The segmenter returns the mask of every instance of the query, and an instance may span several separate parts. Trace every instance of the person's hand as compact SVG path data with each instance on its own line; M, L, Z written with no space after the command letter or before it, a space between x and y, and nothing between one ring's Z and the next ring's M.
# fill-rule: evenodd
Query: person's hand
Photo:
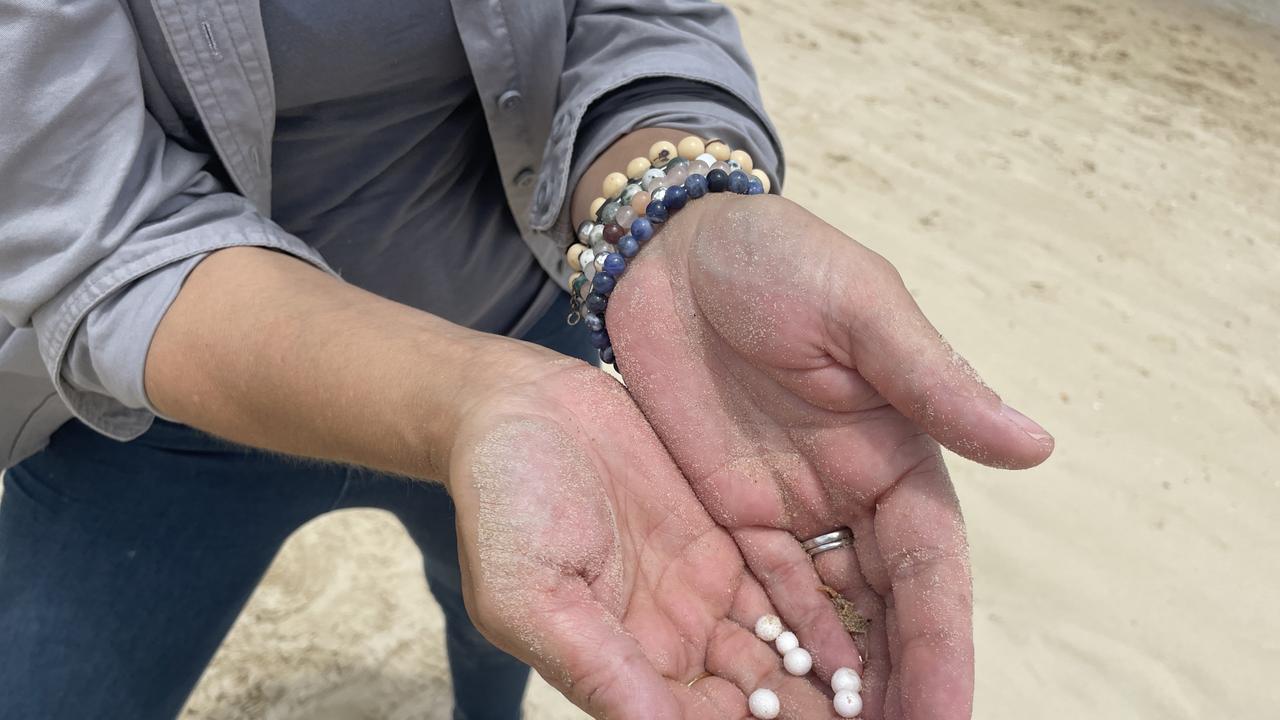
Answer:
M785 674L773 649L756 638L751 629L759 615L775 612L760 585L750 576L732 539L710 519L630 398L614 379L574 359L531 362L507 360L503 364L515 381L495 393L486 391L464 411L449 459L449 490L457 506L460 557L468 611L482 632L498 646L526 662L590 715L618 720L748 718L746 695L760 686L777 691L787 718L831 718L830 702L810 680Z
M1041 463L1052 452L1053 438L1002 402L949 347L920 312L891 264L794 204L778 197L718 195L696 201L671 219L634 259L610 300L606 320L620 370L631 393L712 517L731 532L751 569L815 657L815 668L827 679L853 650L820 583L845 594L870 621L863 645L865 720L967 720L971 715L973 676L971 585L963 521L935 439L965 457L998 467L1023 468ZM855 548L829 551L810 561L798 542L844 525L855 531Z

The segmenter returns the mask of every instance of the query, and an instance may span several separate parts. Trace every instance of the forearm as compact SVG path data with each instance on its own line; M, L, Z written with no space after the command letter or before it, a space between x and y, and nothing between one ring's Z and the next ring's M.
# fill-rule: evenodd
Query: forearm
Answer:
M466 404L499 374L518 373L523 363L540 355L534 348L509 339L472 331L360 290L287 255L256 248L234 248L213 253L193 271L156 332L146 360L146 390L153 405L166 416L236 442L290 454L359 464L413 476L443 480L454 431Z

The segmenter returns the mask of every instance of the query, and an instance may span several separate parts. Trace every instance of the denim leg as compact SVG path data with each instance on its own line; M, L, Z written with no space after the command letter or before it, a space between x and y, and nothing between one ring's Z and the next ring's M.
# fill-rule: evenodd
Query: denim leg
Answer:
M521 706L529 672L526 665L489 643L471 621L464 603L456 537L454 507L443 486L375 475L353 477L342 505L382 507L396 515L422 552L428 585L442 609L445 621L446 648L449 661L454 693L453 720L512 720L521 717Z
M175 717L224 636L288 534L332 504L346 478L232 446L176 425L161 423L137 441L118 444L73 421L57 432L47 449L8 471L0 511L0 718L147 720Z

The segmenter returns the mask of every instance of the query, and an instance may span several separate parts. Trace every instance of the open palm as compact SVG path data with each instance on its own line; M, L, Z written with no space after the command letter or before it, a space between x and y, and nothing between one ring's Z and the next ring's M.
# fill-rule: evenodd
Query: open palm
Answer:
M787 718L831 717L830 704L815 683L783 673L776 653L748 630L760 615L775 612L761 586L752 579L732 538L709 517L630 398L616 381L577 361L557 360L534 372L518 373L534 380L505 389L501 397L479 403L468 414L450 458L450 490L458 509L459 546L469 611L479 628L497 645L527 662L592 716L615 718L747 718L746 695L759 686L777 691Z
M777 197L720 195L699 200L671 219L627 270L611 300L606 320L626 386L712 517L731 532L755 576L813 654L816 668L825 679L856 652L819 585L839 590L872 623L863 639L865 719L966 720L971 716L973 672L970 575L961 513L934 438L970 459L1005 467L1027 467L1043 461L1052 450L1052 438L1003 404L950 349L920 312L890 264L792 203ZM844 525L855 531L856 547L823 553L810 562L798 541Z

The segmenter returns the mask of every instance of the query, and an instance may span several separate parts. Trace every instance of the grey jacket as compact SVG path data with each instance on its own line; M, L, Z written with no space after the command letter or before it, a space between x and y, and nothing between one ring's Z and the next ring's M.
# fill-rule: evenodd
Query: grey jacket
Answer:
M191 269L206 253L229 246L250 245L279 249L326 269L322 256L270 220L274 85L257 0L148 0L82 0L71 4L38 0L4 0L0 13L0 359L0 468L9 467L46 444L52 431L74 416L108 436L127 441L143 433L156 415L143 389L144 360L154 330ZM759 165L781 173L781 159L732 16L720 6L696 0L453 0L455 17L482 102L509 204L527 244L548 274L564 281L568 192L594 156L634 127L664 125L724 137L751 150ZM718 88L703 99L686 91L667 98L653 82L581 133L582 117L597 99L625 95L641 78L679 78ZM158 52L139 43L140 22L157 23L167 46ZM178 76L186 90L181 98L165 92L164 78Z

